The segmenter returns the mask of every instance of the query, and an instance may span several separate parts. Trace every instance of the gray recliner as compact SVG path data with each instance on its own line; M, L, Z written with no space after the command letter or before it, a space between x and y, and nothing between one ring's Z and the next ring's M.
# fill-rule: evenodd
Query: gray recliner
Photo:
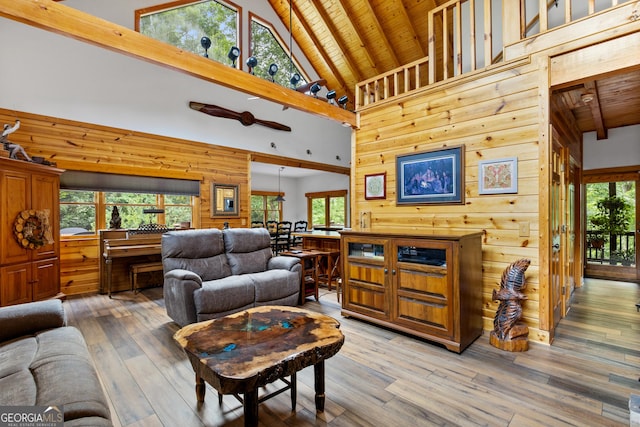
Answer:
M164 274L164 296L167 313L180 326L215 318L260 305L287 305L294 306L298 304L301 279L301 266L298 258L272 255L269 232L265 229L257 228L235 228L221 231L217 229L208 229L173 231L164 234L162 238L162 258Z

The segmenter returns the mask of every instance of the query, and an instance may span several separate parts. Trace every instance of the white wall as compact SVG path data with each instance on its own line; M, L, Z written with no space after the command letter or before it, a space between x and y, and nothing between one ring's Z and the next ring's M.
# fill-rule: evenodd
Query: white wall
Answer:
M312 192L339 190L349 190L349 176L340 174L319 172L321 173L299 178L289 178L281 177L280 182L280 189L285 195L285 202L283 202L283 220L294 222L298 220L307 220L307 208L305 193ZM257 174L252 174L252 189L260 191L278 191L278 177L276 176ZM349 202L349 196L347 193L347 205ZM351 223L347 217L347 224Z
M281 105L260 99L250 99L247 95L162 67L14 21L0 18L0 50L3 58L0 70L0 107L73 120L132 130L301 159L307 159L306 150L310 149L316 154L313 161L349 167L351 130L336 122L292 109L283 110ZM157 2L150 0L141 1L75 0L64 2L129 27L133 26L134 10ZM250 111L259 119L275 121L290 126L293 132L278 131L258 125L244 127L238 121L213 117L192 110L187 106L190 100L218 105L238 111ZM272 16L264 18L281 27L278 31L283 35L287 33L267 3L244 0L235 2L244 7L243 15L252 10L262 16L270 10ZM273 141L278 145L277 153L269 146Z
M583 134L583 164L584 170L640 165L640 125L635 125L611 129L608 130L608 139L604 140L597 140L597 136L595 132L591 132Z

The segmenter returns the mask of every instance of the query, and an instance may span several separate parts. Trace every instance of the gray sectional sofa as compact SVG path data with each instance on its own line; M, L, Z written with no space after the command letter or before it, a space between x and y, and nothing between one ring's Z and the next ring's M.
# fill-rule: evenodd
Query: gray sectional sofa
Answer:
M224 230L204 229L166 232L162 238L162 258L164 274L164 298L167 314L180 326L219 317L256 306L269 305L287 305L294 306L298 304L301 279L301 264L296 257L272 256L269 231L262 228L233 228Z
M64 426L112 426L109 406L83 337L79 330L74 327L66 326L66 317L60 300L55 299L0 308L0 406L32 406L55 407L56 411L63 409Z

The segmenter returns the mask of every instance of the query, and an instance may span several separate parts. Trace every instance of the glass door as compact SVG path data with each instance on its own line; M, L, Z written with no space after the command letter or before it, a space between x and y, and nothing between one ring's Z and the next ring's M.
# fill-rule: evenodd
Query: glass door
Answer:
M638 180L637 176L622 174L606 174L608 175L589 176L585 186L586 219L585 246L586 276L626 280L637 280L640 276L638 272L638 259L636 242L638 237L638 217L637 188Z

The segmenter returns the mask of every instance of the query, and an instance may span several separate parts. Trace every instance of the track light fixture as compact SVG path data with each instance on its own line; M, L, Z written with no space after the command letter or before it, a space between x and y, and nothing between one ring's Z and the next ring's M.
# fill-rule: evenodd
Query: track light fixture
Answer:
M335 90L332 90L328 92L326 96L327 99L329 104L334 105L336 104L335 98L336 96L336 94Z
M235 69L236 65L236 61L237 59L240 55L240 50L238 47L234 46L232 46L228 54L228 58L232 61L232 65Z
M278 65L274 63L273 63L269 66L268 71L268 73L271 78L271 82L275 82L274 77L278 70Z
M317 95L321 88L319 84L316 82L310 87L310 91L312 95L316 98L319 96Z
M208 50L211 46L211 41L208 37L204 36L203 36L200 41L201 46L205 49L204 57L208 58Z
M246 64L249 68L250 75L251 74L255 74L253 70L257 65L258 63L257 58L254 56L252 56L247 59Z
M338 99L338 104L344 109L346 109L346 105L348 101L348 96L346 95L344 95Z
M300 81L301 80L301 76L297 73L293 73L291 76L290 81L291 84L294 89L295 89L297 85Z

